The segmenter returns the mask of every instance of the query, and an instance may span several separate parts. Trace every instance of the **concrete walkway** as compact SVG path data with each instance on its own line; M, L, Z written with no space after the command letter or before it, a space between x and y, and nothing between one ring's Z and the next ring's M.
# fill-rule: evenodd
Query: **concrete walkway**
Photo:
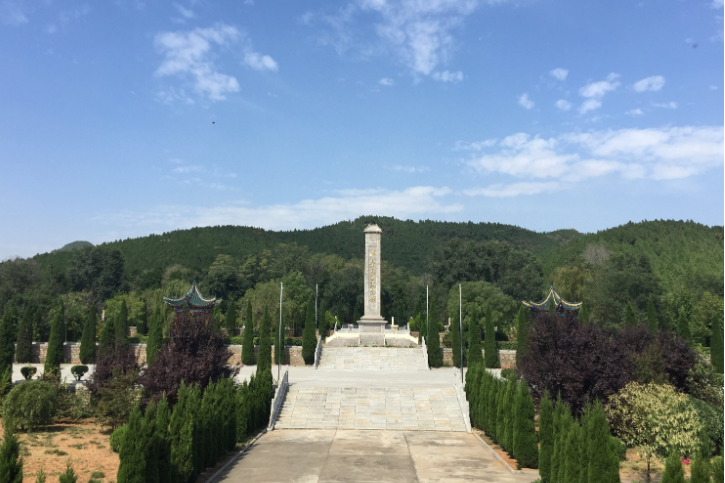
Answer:
M486 450L474 435L465 433L335 430L278 430L264 434L246 454L227 470L217 481L229 483L280 483L284 482L313 483L373 482L378 483L448 483L469 482L530 483L538 478L538 472L512 474Z

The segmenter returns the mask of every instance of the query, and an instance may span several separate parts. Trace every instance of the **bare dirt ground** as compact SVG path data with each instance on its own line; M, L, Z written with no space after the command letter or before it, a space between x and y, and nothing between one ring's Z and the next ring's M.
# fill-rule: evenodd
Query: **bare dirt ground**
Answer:
M89 420L71 423L60 422L29 434L21 432L17 433L24 463L23 468L24 476L23 483L35 483L37 471L43 467L49 482L55 481L66 468L66 462L70 459L79 483L86 483L90 480L107 483L115 481L119 463L118 454L111 451L109 446L110 430ZM0 437L4 432L0 426Z

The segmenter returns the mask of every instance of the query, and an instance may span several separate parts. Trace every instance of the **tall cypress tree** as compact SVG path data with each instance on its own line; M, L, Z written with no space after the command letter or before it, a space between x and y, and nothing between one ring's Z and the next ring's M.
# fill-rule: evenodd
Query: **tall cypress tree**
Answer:
M284 337L284 331L275 323L276 330L270 332L270 336L274 338L273 340L274 346L274 359L275 364L284 364L285 360Z
M451 335L451 343L453 362L454 367L462 368L461 361L461 343L460 318L460 309L456 310L455 320L452 321L450 329Z
M128 342L127 336L128 322L128 308L125 300L123 300L121 306L119 313L114 321L114 338L116 341L116 343L127 344Z
M539 472L541 477L542 483L550 483L551 467L551 463L554 446L554 412L552 402L546 389L540 403L539 426L539 439L540 443L539 454Z
M149 335L146 347L147 365L150 366L153 364L158 353L161 349L163 344L163 308L158 304L150 320Z
M712 479L713 483L717 483L725 481L724 474L724 463L725 461L722 455L713 460L712 465L713 478Z
M204 429L205 431L204 421L201 412L201 392L199 387L195 385L189 389L188 412L193 425L192 437L191 441L192 447L191 451L193 455L193 472L191 477L191 481L195 481L200 473L204 470Z
M344 322L344 311L342 303L342 301L338 301L338 303L336 309L336 314L338 321L339 326L341 327Z
M257 373L271 370L271 350L270 329L270 316L267 308L265 305L262 318L260 322L260 335L257 366Z
M578 319L580 320L581 324L586 325L590 322L590 315L588 305L586 301L583 301L580 308L578 312Z
M551 477L560 483L566 483L566 469L567 451L566 447L568 434L571 427L575 422L573 415L569 406L567 403L563 403L563 412L560 420L559 431L555 436L555 457L557 458L556 471L556 475Z
M43 312L39 307L35 313L33 320L33 339L38 342L47 342L47 328L43 321Z
M127 429L121 447L119 454L120 463L116 479L117 483L145 483L146 462L144 451L145 449L143 431L143 416L139 404L137 403L131 413L127 425Z
M619 459L613 450L611 442L611 435L605 412L600 402L597 400L592 406L588 413L587 430L589 434L588 439L587 457L588 463L588 479L589 483L619 483Z
M666 459L665 467L661 483L686 483L683 465L677 452L673 451Z
M515 427L515 437L514 456L517 462L519 468L538 468L538 445L535 427L534 418L535 413L533 401L526 382L523 378L520 382L517 397L517 403Z
M659 329L659 323L656 311L655 306L652 299L650 298L647 305L647 317L648 329L650 333L655 334Z
M513 374L508 377L506 386L504 410L504 442L506 451L511 455L513 455L514 438L514 426L515 418L514 403L517 386L516 376Z
M9 429L14 426L11 424L5 424L5 433L3 439L2 446L0 446L0 483L22 483L23 479L23 459L19 457L20 447L19 442L14 433Z
M516 363L517 367L520 367L522 358L527 349L528 337L528 331L530 319L531 316L528 310L522 305L519 309L516 317L517 339L517 344Z
M632 304L631 301L628 301L625 307L624 320L624 326L627 328L633 328L637 326L637 318L636 313Z
M190 479L194 472L193 457L194 453L193 448L193 435L194 423L193 416L189 410L190 391L182 380L178 393L178 400L174 408L170 419L169 428L171 475L170 481L177 482L186 482Z
M692 341L692 337L689 325L689 319L684 308L680 308L679 313L678 322L677 333L680 337L689 341Z
M95 305L91 304L88 309L87 317L84 324L81 341L80 352L80 359L83 364L93 364L96 360L96 326L97 314Z
M689 482L692 483L710 483L710 475L711 469L709 459L704 452L701 451L697 454L691 467L691 476Z
M254 349L254 327L251 301L248 301L246 311L243 336L242 355L242 363L245 365L254 365L256 362Z
M171 474L171 451L169 433L170 421L171 415L165 393L164 393L157 406L156 411L156 420L155 439L157 463L159 478L159 483L172 483Z
M159 457L156 431L157 427L156 420L156 405L152 399L146 408L144 415L142 431L142 440L141 447L144 453L145 479L145 483L159 483L159 470L158 463Z
M106 352L113 344L114 336L115 332L114 325L114 317L108 316L105 321L103 327L101 331L99 345L102 352Z
M225 317L225 326L227 333L229 337L235 336L236 334L237 321L238 315L235 302L231 301Z
M148 321L148 308L146 300L143 300L143 302L140 319L137 325L137 332L144 335L147 335L149 330Z
M581 479L582 465L583 461L582 454L582 449L580 443L580 427L575 421L570 426L567 434L565 437L566 441L564 446L565 450L564 452L566 456L562 462L564 469L562 481L579 483Z
M549 479L550 483L563 483L558 481L561 448L560 437L563 432L562 429L567 417L568 405L562 401L560 393L559 392L553 412L552 450L551 463L549 473Z
M44 367L44 372L48 374L55 373L59 373L61 364L63 361L64 355L63 351L64 345L64 333L65 329L64 322L64 307L62 303L59 303L55 315L51 324L51 329Z
M485 366L488 368L495 368L499 366L498 361L498 350L495 335L495 322L493 316L491 307L489 306L486 311L485 332Z
M18 329L18 337L15 357L18 363L30 363L32 358L32 344L33 328L32 328L34 312L30 307L27 307L20 322Z
M724 344L723 333L723 313L716 313L712 321L711 353L711 362L713 367L718 374L723 374L723 348Z
M480 313L476 307L472 311L469 326L469 348L467 358L469 368L470 367L476 364L483 363L483 359L481 351L481 334L479 322Z
M440 336L438 330L438 324L437 320L431 320L429 335L426 340L427 348L428 362L430 367L435 368L441 367L443 362L442 359L442 353L440 349Z
M316 334L314 318L313 298L310 298L307 305L306 318L303 332L302 349L302 354L305 364L310 365L314 363L314 360L316 348Z
M0 377L7 377L11 379L12 375L12 366L15 356L15 341L17 320L15 308L8 303L6 305L2 320L0 322ZM5 387L1 383L0 387Z

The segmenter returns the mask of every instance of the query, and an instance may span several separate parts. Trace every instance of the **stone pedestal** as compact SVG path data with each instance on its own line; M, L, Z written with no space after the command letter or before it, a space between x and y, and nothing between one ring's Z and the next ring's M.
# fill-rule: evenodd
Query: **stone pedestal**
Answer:
M369 226L364 230L365 236L365 262L364 283L365 291L364 316L358 321L361 343L375 343L384 344L385 337L384 330L387 321L380 316L381 306L381 238L382 230L374 224Z

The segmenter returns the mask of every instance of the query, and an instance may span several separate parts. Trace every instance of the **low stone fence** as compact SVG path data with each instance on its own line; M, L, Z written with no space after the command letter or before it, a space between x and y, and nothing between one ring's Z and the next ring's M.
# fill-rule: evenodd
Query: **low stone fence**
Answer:
M509 368L516 368L516 350L499 350L499 356L500 366L502 369ZM453 366L453 358L452 349L448 348L442 348L443 356L443 362L444 366ZM482 349L482 355L485 359L485 350Z

